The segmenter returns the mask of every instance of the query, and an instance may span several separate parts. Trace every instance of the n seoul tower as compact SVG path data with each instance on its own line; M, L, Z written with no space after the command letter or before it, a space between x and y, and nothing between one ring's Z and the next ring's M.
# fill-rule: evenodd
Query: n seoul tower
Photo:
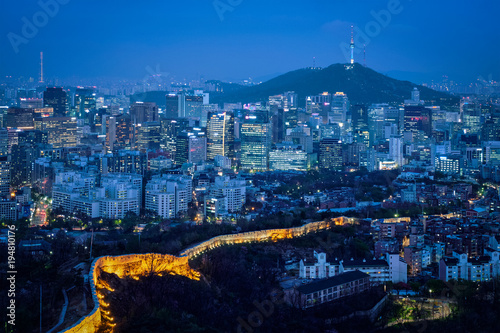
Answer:
M351 59L350 63L353 64L354 64L354 47L353 30L353 25L351 25L351 41L350 45L351 55Z

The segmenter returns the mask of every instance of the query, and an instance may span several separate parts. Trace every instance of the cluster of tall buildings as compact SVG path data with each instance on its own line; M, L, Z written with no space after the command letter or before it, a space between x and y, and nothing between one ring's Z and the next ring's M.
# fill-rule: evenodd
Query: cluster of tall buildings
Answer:
M318 168L325 171L384 170L391 169L422 170L450 175L479 175L488 179L500 180L500 111L498 106L481 97L463 97L458 105L442 106L423 101L417 88L407 92L409 99L399 104L376 103L366 105L351 103L348 95L342 92L322 92L317 95L301 96L292 91L270 96L266 102L210 104L210 94L203 90L189 90L184 87L165 94L155 101L137 100L142 96L136 95L127 105L117 102L119 96L108 96L95 87L80 87L72 88L49 87L42 89L27 90L19 89L9 100L8 106L0 107L0 139L4 152L0 156L0 186L4 195L23 186L32 186L47 194L55 178L49 175L69 167L87 168L94 165L101 174L134 173L144 176L150 171L157 172L173 169L203 169L208 162L226 174L229 170L247 172L276 171L305 171Z

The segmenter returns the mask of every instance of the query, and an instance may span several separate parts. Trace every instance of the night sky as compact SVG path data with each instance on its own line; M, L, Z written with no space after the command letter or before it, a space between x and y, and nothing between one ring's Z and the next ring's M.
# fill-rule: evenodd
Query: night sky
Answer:
M485 78L500 79L500 31L499 22L500 2L492 0L467 1L463 0L402 0L383 28L370 13L386 10L394 0L374 1L302 0L273 1L267 0L221 0L217 2L225 12L218 13L212 0L185 0L181 1L159 0L130 1L86 0L64 0L57 13L44 25L42 9L35 1L20 0L16 1L0 1L0 75L27 76L38 77L40 51L44 52L46 77L66 78L70 77L91 78L95 77L140 79L149 74L147 68L170 73L179 78L195 78L201 75L206 79L239 80L250 77L263 80L275 74L310 66L316 56L316 66L327 66L333 63L348 61L340 45L349 42L351 23L360 31L367 33L367 25L373 28L366 46L368 66L378 71L414 81L434 80L444 74L457 81L473 81L480 75ZM23 16L31 23L34 15L43 20L39 31L19 44L17 54L8 39L14 34L22 38ZM355 59L363 63L362 45L357 45L360 52Z

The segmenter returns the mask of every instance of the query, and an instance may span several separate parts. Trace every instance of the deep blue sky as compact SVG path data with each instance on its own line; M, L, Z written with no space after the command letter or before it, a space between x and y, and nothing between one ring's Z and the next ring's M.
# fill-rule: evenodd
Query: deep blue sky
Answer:
M22 36L23 16L32 22L33 15L42 9L35 1L20 0L14 1L2 0L0 6L0 75L38 76L39 51L44 51L46 77L94 77L141 78L148 74L147 66L182 77L193 78L201 74L208 79L238 80L249 77L256 78L310 66L314 56L318 66L347 61L339 45L343 42L349 42L351 23L364 32L366 24L374 20L370 12L386 9L390 1L297 0L219 0L224 3L241 2L230 12L225 12L222 22L213 5L213 0L133 0L64 0L70 2L60 6L59 12L26 43L19 45L19 52L15 53L7 36L9 32ZM499 0L400 0L402 12L391 16L390 23L371 39L366 48L368 66L381 72L392 72L412 80L417 72L422 79L434 78L447 73L451 79L471 81L480 75L486 78L490 75L496 80L500 79L500 51ZM356 59L363 61L361 52Z

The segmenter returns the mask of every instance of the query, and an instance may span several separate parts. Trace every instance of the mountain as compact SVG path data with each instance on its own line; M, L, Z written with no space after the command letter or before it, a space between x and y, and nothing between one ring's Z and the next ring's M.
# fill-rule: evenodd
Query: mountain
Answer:
M311 68L300 69L286 73L256 86L244 87L221 93L211 93L210 99L211 103L240 102L246 103L251 102L268 101L269 96L280 94L287 91L295 91L299 98L299 106L304 106L306 96L319 94L323 92L333 93L342 91L347 94L351 104L392 103L400 103L411 97L411 92L415 86L420 90L421 99L435 104L455 104L458 100L457 98L445 93L435 91L426 87L414 84L408 81L403 81L391 78L359 64L354 64L352 67L344 64L334 64L323 69Z

